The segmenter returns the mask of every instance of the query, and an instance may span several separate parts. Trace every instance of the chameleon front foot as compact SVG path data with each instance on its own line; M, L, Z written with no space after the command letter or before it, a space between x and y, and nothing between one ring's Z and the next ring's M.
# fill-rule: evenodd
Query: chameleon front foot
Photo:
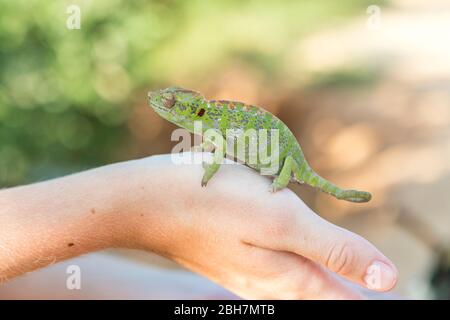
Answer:
M205 188L209 180L212 176L211 177L208 173L207 175L208 169L208 162L207 164L204 160L202 163L203 170L204 168L204 173L201 182L201 186Z
M204 162L202 163L204 170L204 172L201 183L201 186L204 187L206 186L208 182L218 170L220 167L220 163L212 163L210 164L206 162Z
M288 156L285 161L281 170L278 176L274 179L270 188L269 191L273 193L278 191L286 187L289 183L291 179L291 176L293 168L296 168L296 164L294 159L290 156Z

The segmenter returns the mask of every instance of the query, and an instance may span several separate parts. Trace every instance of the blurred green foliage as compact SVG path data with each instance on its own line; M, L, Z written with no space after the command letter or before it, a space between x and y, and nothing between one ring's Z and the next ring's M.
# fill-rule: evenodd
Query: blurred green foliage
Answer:
M219 69L228 61L237 59L263 72L269 78L282 75L281 58L303 35L324 26L330 26L352 12L363 14L370 1L344 0L268 1L132 0L59 1L37 0L0 1L0 187L8 186L58 175L126 158L122 151L131 138L127 124L130 108L137 101L145 101L147 89L177 83L189 78L189 84L214 81L210 71ZM81 30L66 29L67 7L71 3L81 7Z
M309 88L325 88L348 87L369 86L374 84L381 77L382 73L380 69L371 68L366 66L364 67L360 66L358 67L337 69L333 70L329 70L325 73L317 73L312 75L308 85Z

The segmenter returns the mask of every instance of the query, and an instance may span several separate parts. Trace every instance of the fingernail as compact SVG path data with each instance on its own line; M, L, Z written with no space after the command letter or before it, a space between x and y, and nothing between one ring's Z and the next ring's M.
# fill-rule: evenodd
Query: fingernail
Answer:
M397 277L397 272L390 266L383 262L379 261L374 261L367 269L366 274L364 277L364 281L368 289L381 291L385 291L391 289L395 285Z

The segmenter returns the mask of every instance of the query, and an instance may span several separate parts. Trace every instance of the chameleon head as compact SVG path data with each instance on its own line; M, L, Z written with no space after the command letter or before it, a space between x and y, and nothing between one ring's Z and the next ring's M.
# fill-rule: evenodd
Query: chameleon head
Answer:
M149 104L160 116L170 121L180 125L182 121L188 120L191 114L195 114L196 108L199 100L204 98L201 94L195 91L190 90L177 87L171 87L153 92L149 92L148 99Z

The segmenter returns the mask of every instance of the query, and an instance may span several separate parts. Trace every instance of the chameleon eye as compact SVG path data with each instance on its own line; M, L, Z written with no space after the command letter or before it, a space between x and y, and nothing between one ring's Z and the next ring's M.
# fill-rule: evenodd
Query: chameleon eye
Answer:
M164 106L167 108L172 108L174 106L176 101L173 95L169 96L171 97L165 97L164 102Z
M198 112L197 114L200 118L201 117L205 114L205 109L201 108Z

